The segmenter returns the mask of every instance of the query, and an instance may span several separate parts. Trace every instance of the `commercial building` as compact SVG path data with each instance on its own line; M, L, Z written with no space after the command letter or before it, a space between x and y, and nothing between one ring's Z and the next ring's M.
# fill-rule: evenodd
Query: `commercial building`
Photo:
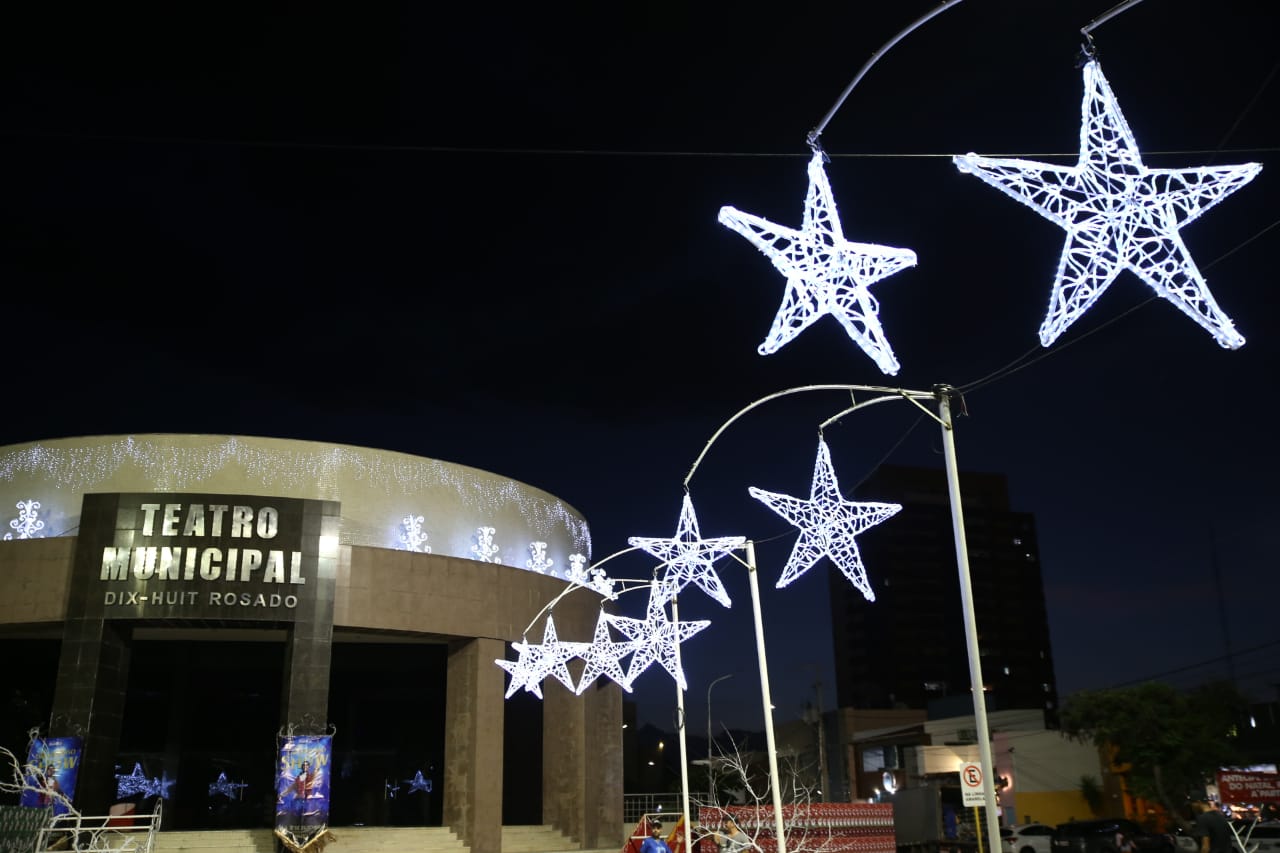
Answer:
M529 485L462 465L374 449L270 438L202 435L134 435L54 439L0 449L0 654L5 661L0 744L22 756L29 732L81 743L74 799L84 813L103 813L122 797L164 796L167 829L270 826L279 798L282 744L295 737L327 738L328 819L332 825L446 825L477 853L498 853L503 824L551 824L588 848L614 843L622 818L622 702L618 685L603 680L578 696L550 679L541 702L522 692L505 701L507 675L494 661L513 657L507 643L539 636L542 607L566 590L565 571L590 562L589 526L573 507ZM601 606L600 596L583 588L556 603L559 636L589 639Z
M879 467L856 491L856 499L902 503L903 511L858 539L876 600L871 604L838 573L831 572L831 608L838 707L861 709L923 708L933 718L972 713L969 664L950 503L943 470L887 465ZM1057 718L1057 694L1033 515L1011 510L1006 477L994 473L963 473L959 476L984 689L989 710L1040 709L1051 726Z

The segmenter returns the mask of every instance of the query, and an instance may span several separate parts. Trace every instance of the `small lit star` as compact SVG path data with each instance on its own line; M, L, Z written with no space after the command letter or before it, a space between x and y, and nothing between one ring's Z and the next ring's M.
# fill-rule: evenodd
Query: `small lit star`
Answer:
M957 167L1009 195L1065 229L1067 235L1052 290L1048 312L1038 332L1042 345L1047 347L1088 310L1123 270L1129 269L1156 292L1209 332L1222 347L1236 349L1246 341L1216 302L1180 236L1179 230L1255 177L1262 168L1259 163L1183 169L1149 169L1143 164L1137 143L1096 60L1083 66L1084 87L1079 160L1075 166L1066 167L1018 159L985 158L972 153L952 158Z
M616 642L611 638L609 617L602 610L596 624L593 639L581 653L585 666L578 684L577 693L582 694L601 674L620 685L626 692L632 692L632 684L621 665L621 659L634 651L637 645L637 641Z
M654 662L658 662L670 673L682 690L687 688L685 677L677 657L679 644L711 624L709 620L681 622L670 622L666 617L659 589L659 582L655 580L651 584L646 618L642 620L617 616L607 616L608 621L624 635L637 644L627 672L627 682L631 683Z
M875 600L855 539L858 534L894 515L902 509L901 505L886 503L858 503L844 500L840 492L827 444L820 438L810 496L807 500L750 487L750 494L802 531L775 587L784 588L818 562L825 554L869 601Z
M732 603L713 565L717 560L745 546L745 537L725 537L713 539L701 539L698 522L690 496L685 494L675 536L670 539L634 537L627 539L630 545L640 548L663 562L667 567L661 579L659 604L665 604L690 582L694 583L709 596L727 608Z
M917 262L912 250L849 242L844 238L828 178L823 167L823 155L816 151L808 166L809 185L801 230L792 229L727 206L720 209L718 221L741 235L763 252L786 278L786 292L767 338L757 349L762 355L772 354L828 313L843 325L847 333L886 374L895 375L900 368L878 318L878 301L868 292L871 285Z
M408 785L408 793L412 793L416 791L421 791L427 793L432 793L432 780L424 777L421 770L416 770L413 778L409 780L405 780L405 784Z

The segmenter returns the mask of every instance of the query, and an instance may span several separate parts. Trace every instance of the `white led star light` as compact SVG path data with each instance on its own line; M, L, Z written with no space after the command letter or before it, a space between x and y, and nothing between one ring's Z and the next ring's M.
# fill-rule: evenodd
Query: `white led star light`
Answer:
M855 539L858 534L894 515L902 509L900 504L845 501L842 497L826 443L820 437L810 496L807 500L750 487L749 493L800 530L799 537L775 587L784 588L818 562L825 554L869 601L875 600Z
M426 793L431 793L433 787L431 779L425 778L421 770L416 770L413 778L408 780L404 780L408 788L408 793L419 791Z
M871 285L917 262L912 250L845 241L821 153L816 150L808 165L809 183L801 231L789 228L727 206L720 209L718 221L751 241L787 279L785 294L768 336L758 349L763 356L777 351L824 315L831 314L884 373L894 375L900 368L878 318L879 305L868 289Z
M621 664L621 659L634 652L638 644L635 640L617 642L613 640L610 630L609 616L601 611L597 621L592 641L585 644L581 655L586 664L579 680L576 692L580 695L602 675L618 683L626 692L632 692L632 684Z
M220 772L216 780L208 786L208 796L212 797L216 795L221 795L230 798L239 798L241 790L249 786L247 783L240 783L230 782L227 777L225 772Z
M1175 169L1149 169L1143 164L1136 141L1096 60L1090 60L1083 67L1084 88L1079 159L1075 166L1065 167L1017 159L984 158L971 153L953 158L955 165L1025 204L1066 230L1067 236L1053 286L1048 312L1038 332L1042 345L1048 347L1097 300L1123 269L1129 270L1209 332L1222 347L1236 349L1246 341L1217 304L1179 234L1180 229L1260 173L1261 164Z
M665 568L659 579L657 590L659 606L672 599L689 583L694 583L708 595L725 607L731 607L731 601L713 566L714 562L745 546L745 536L701 539L697 518L689 494L684 495L676 535L672 538L629 537L628 543L645 551L665 563Z
M555 677L571 691L576 693L578 685L567 667L567 662L584 652L588 644L577 642L563 642L559 640L552 616L548 615L544 629L542 647L542 661L541 666L545 674Z
M654 579L651 583L646 618L642 620L612 615L606 616L610 624L635 643L636 647L628 668L626 678L629 685L654 662L660 663L670 673L682 690L687 689L686 679L677 658L677 646L711 624L709 620L681 622L671 622L666 618L658 582Z
M545 662L545 654L541 645L531 644L522 641L511 643L517 654L517 660L513 661L498 658L495 663L510 674L511 678L504 698L509 698L518 690L522 688L542 699L541 684L548 671Z

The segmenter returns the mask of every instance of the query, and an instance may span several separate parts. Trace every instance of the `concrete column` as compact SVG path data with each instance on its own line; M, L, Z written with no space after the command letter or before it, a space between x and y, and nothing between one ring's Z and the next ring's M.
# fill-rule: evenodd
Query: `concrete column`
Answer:
M544 683L543 778L543 821L559 829L587 849L623 844L618 835L623 820L622 711L621 687L606 679L601 679L580 697L574 695L557 682L549 679Z
M493 662L505 657L505 643L501 640L481 638L465 641L451 647L447 665L447 673L443 783L443 820L474 853L501 853L502 836L504 671Z

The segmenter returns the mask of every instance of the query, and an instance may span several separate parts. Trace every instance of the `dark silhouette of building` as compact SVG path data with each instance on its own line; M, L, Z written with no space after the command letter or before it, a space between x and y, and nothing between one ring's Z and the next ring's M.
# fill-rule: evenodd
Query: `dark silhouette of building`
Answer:
M838 703L840 707L929 709L930 716L972 712L969 666L954 535L944 470L885 465L877 469L856 491L856 500L902 503L903 511L859 537L858 544L876 600L870 603L838 572L829 572ZM977 631L988 709L1041 708L1051 726L1056 719L1057 695L1033 515L1010 510L1006 477L995 473L961 473L960 478Z

